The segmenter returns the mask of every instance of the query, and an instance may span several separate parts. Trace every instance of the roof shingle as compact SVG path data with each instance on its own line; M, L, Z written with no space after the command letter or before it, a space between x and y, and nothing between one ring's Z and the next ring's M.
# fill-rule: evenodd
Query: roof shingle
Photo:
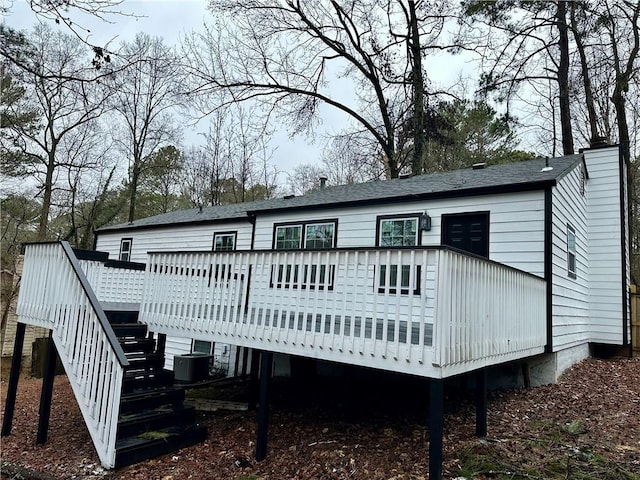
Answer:
M467 169L395 179L375 181L359 184L333 186L297 197L266 200L176 211L136 220L133 222L100 228L98 232L117 230L130 230L180 224L211 223L247 219L252 214L319 207L334 208L350 205L378 203L387 203L417 199L451 197L503 191L513 191L539 189L552 185L582 161L582 155L571 155L547 160L552 169L543 169L547 164L545 159L538 159L514 163L489 166L479 169Z

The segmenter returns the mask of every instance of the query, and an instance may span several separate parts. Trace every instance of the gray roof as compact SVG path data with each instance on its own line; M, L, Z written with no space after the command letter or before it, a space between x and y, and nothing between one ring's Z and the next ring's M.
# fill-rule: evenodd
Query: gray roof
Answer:
M359 184L334 186L293 198L282 198L236 204L191 209L176 211L136 220L133 222L100 228L98 232L158 227L177 224L210 223L248 219L253 214L295 209L321 208L337 208L362 204L387 203L433 198L441 198L491 193L540 189L550 185L555 185L556 181L573 169L583 159L582 155L571 155L548 160L548 164L552 169L543 171L547 160L541 159L489 166L479 169L470 168L448 172L436 173L396 179L375 181Z

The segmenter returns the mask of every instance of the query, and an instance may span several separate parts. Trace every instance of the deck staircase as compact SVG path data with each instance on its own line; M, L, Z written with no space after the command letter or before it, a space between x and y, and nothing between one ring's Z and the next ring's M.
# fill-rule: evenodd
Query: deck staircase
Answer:
M198 424L194 408L184 404L184 389L173 386L173 373L164 369L164 355L156 351L156 342L148 333L146 326L137 321L137 311L106 310L106 315L121 346L129 362L124 373L116 438L116 446L115 467L118 468L161 455L198 443L206 439L207 435L206 427Z

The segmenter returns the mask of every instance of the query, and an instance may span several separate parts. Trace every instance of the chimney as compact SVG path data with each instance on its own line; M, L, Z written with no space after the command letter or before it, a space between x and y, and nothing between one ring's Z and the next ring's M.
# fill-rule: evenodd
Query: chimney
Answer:
M609 142L606 136L596 136L591 139L590 144L590 148L596 149L597 148L602 148L607 147L609 146Z
M328 178L324 176L320 176L322 177L319 177L320 183L320 188L321 190L325 189Z

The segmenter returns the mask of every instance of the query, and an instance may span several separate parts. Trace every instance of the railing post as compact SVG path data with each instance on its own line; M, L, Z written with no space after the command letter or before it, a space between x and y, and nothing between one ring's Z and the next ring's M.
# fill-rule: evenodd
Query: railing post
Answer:
M7 390L7 395L5 403L5 407L1 433L2 437L7 436L11 433L14 410L17 391L17 387L21 368L24 339L26 324L18 322L16 329L10 375Z

